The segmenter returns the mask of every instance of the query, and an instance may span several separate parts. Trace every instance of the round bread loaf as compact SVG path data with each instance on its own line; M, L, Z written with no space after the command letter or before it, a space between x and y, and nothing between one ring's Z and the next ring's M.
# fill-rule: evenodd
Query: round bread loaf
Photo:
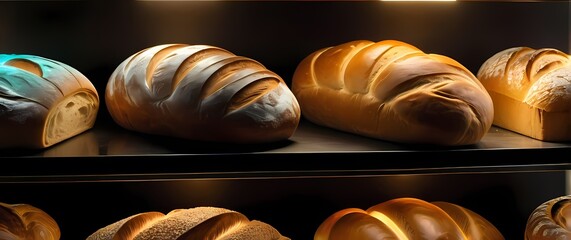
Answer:
M257 61L236 55L218 47L203 45L168 44L151 47L133 55L120 64L109 79L105 97L108 109L115 122L127 129L152 134L171 136L194 140L205 141L245 143L258 143L278 141L289 138L297 128L301 114L297 100L280 76L270 71Z
M493 124L506 129L543 141L571 141L571 56L558 50L549 48L535 49L527 47L515 47L498 52L483 63L478 72L477 76L489 93L493 101L495 111Z
M528 219L525 232L525 240L558 240L571 239L571 196L561 196L547 201L540 205L531 213Z
M265 223L256 220L250 221L247 217L240 213L223 208L211 207L197 207L195 208L174 210L165 215L158 212L147 212L134 215L116 222L98 230L87 238L87 240L166 240L189 239L245 240L289 240L289 238L283 236L273 227Z
M65 140L92 128L95 122L99 106L99 99L98 94L92 83L81 73L75 69L63 63L53 60L31 55L0 54L0 131L3 135L0 139L0 148L22 147L27 148L45 148Z
M42 210L27 204L10 204L0 203L0 239L5 240L59 240L61 235L59 227L56 221L52 217Z
M327 218L319 227L314 236L314 240L346 240L350 239L367 240L386 239L409 240L423 239L474 240L504 240L503 236L489 221L470 210L454 204L445 202L434 202L430 203L416 198L397 198L379 204L369 208L365 211L357 208L350 208L339 211Z
M307 57L298 65L292 80L292 89L301 106L303 116L315 123L329 127L366 136L395 142L446 145L466 145L478 143L491 127L493 116L493 107L490 96L472 73L459 63L448 57L435 54L426 54L415 47L399 41L389 40L377 42L360 40L318 50Z

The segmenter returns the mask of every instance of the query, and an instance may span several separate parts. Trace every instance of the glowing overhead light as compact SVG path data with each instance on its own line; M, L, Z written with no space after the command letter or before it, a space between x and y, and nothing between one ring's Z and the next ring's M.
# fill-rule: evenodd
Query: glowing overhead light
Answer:
M457 0L380 0L382 1L399 2L453 2Z

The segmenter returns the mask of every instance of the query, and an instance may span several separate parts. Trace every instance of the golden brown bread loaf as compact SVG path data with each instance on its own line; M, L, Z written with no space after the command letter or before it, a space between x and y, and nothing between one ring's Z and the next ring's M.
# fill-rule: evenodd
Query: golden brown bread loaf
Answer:
M557 198L551 199L538 206L530 215L527 222L525 233L525 240L556 240L571 239L571 196L562 196Z
M337 129L383 140L406 143L421 143L443 145L467 145L479 142L491 126L493 117L493 107L490 97L475 76L459 63L448 57L435 54L426 54L415 47L399 41L389 40L377 42L359 40L319 50L309 55L298 66L292 79L292 89L300 104L303 116L315 123Z
M98 230L87 238L87 240L166 240L189 239L237 240L289 240L289 238L283 236L273 227L265 223L256 220L250 221L247 217L240 213L223 208L211 207L197 207L195 208L174 210L165 215L158 212L149 212L137 214L121 220Z
M152 47L134 54L119 65L110 78L107 86L105 99L109 111L115 122L127 129L153 134L172 136L194 140L243 143L261 143L288 139L297 128L301 114L297 100L281 77L265 68L262 64L252 59L236 55L218 47L202 45L167 44Z
M0 239L5 240L56 240L60 239L60 230L58 224L52 217L42 210L27 204L12 204L0 203Z
M350 239L361 240L387 239L408 240L427 239L470 240L504 240L502 234L489 221L470 210L454 204L445 202L434 202L430 203L416 198L396 198L371 207L365 211L357 208L350 208L339 211L327 218L319 227L314 236L314 240L346 240Z
M444 202L434 202L430 203L416 198L396 198L371 207L365 211L357 208L349 208L341 210L328 217L319 227L315 233L314 240L338 240L357 239L362 240L385 239L412 240L421 239L476 239L481 240L504 239L499 230L486 219L476 213L455 204Z
M0 148L22 147L27 148L45 148L70 138L93 127L99 106L99 99L98 94L92 83L81 73L75 69L61 62L37 56L10 54L0 54L0 131L2 136L0 140Z
M539 140L550 141L566 141L571 140L571 56L558 50L549 48L535 49L524 47L515 47L498 52L483 63L477 74L479 79L492 97L495 113L493 124L498 126Z

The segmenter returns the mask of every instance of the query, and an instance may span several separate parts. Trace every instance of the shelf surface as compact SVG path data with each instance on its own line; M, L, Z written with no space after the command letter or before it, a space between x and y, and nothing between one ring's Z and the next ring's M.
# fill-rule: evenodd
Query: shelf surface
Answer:
M395 36L424 50L453 57L474 72L492 55L515 42L531 46L544 45L563 50L569 49L569 2L548 2L529 4L480 1L451 4L397 4L374 1L300 2L278 1L229 1L222 4L216 1L165 2L161 1L117 1L113 4L98 1L22 2L2 2L5 14L0 15L0 24L6 32L2 36L22 36L0 38L0 43L7 52L32 52L69 63L86 75L100 92L101 101L110 75L127 56L166 39L219 46L243 56L253 57L277 73L289 83L299 61L317 49L354 38L380 40ZM450 148L399 144L362 137L325 128L303 121L294 135L286 141L256 145L234 145L196 142L130 132L109 121L98 121L96 128L47 149L37 150L0 150L0 161L7 163L0 168L0 181L69 179L133 179L243 177L322 177L351 175L481 173L489 171L546 171L571 169L570 157L571 143L544 143L494 126L479 144ZM29 31L23 36L18 30L31 27L35 29L50 29L49 36L43 31ZM283 46L260 36L260 28L264 35L280 40ZM510 29L509 34L491 38L499 33L497 29ZM45 13L61 13L49 21L45 21ZM20 12L30 13L26 21L21 21ZM534 29L534 34L529 34L529 25L544 27ZM450 36L436 40L422 36ZM101 38L108 35L120 35L122 38ZM477 35L465 29L479 29ZM317 31L308 25L322 26ZM273 19L278 21L260 21L260 19ZM358 13L359 17L352 17L350 13ZM43 39L41 45L34 39ZM102 108L99 113L108 112Z
M122 180L129 179L198 178L265 178L310 176L316 177L368 175L473 173L507 171L546 171L571 169L571 162L567 156L571 151L571 143L544 142L493 126L478 144L458 147L448 147L400 144L360 136L324 127L302 120L295 134L288 140L269 144L241 145L199 142L139 133L123 129L114 123L97 125L91 130L46 149L39 150L11 149L0 150L1 160L10 164L0 169L0 181L16 181L35 180L46 181L62 179L90 180L97 179Z

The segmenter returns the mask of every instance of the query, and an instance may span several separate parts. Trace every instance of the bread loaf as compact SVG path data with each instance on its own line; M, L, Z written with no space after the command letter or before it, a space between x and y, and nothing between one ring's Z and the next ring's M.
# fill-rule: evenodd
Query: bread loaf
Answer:
M166 240L189 239L244 240L289 240L289 238L283 236L273 227L265 223L256 220L250 221L247 217L240 213L223 208L211 207L197 207L195 208L174 210L165 215L158 212L148 212L137 214L121 220L98 230L87 238L87 240Z
M506 129L543 141L571 141L571 56L558 50L549 48L535 49L524 47L515 47L498 52L483 63L477 74L479 79L492 97L495 112L493 124Z
M0 203L0 239L5 240L59 240L61 235L59 227L56 221L52 217L42 210L27 204L12 204Z
M269 70L255 60L239 56L218 47L203 45L167 44L152 47L134 54L119 65L110 78L106 90L106 104L113 119L124 128L145 133L163 135L202 141L245 143L258 143L278 141L289 138L299 125L300 113L298 102L280 76Z
M423 239L474 240L504 240L503 236L494 225L476 213L455 204L444 202L434 202L430 203L416 198L397 198L379 204L369 208L365 211L357 208L350 208L339 211L327 218L319 227L314 236L314 240L346 240L350 239L367 240L386 239L409 240Z
M45 148L72 137L93 127L99 106L99 99L98 94L92 83L81 73L75 69L63 63L37 56L10 54L0 54L0 131L3 135L0 139L0 148L22 147L27 148Z
M309 55L298 66L293 76L292 89L301 106L303 116L315 123L329 127L366 136L395 142L446 145L467 145L479 142L492 125L493 109L490 97L472 73L459 63L448 57L435 54L426 54L415 47L399 41L391 40L376 42L358 40L332 47L321 49Z
M525 232L525 240L556 240L571 239L571 196L561 196L547 201L536 208L530 215L527 222Z

